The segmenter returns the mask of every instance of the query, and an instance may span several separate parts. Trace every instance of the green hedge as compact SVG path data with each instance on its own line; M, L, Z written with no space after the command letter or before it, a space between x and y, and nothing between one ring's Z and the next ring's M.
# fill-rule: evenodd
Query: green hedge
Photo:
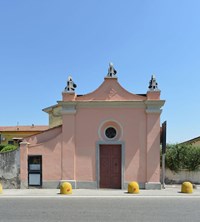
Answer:
M6 145L4 145L0 144L0 153L1 151Z
M183 169L189 170L190 171L194 171L199 170L200 166L200 148L199 146L195 146L182 144L169 144L167 145L166 154L166 167L173 171L177 172Z
M17 149L17 147L13 145L1 145L2 150L1 148L0 151L0 153L12 151Z

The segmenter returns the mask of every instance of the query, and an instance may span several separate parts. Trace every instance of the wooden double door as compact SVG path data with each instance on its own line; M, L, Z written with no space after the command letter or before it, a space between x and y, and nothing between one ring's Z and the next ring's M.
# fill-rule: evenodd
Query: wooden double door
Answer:
M100 188L108 188L121 189L121 165L122 167L121 160L121 145L100 145Z

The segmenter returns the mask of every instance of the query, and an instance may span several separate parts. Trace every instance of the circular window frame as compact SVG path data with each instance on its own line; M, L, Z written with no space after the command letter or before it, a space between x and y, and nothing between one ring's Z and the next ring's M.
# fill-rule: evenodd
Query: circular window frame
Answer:
M118 135L118 131L115 127L111 125L112 126L107 126L104 131L104 135L106 139L111 140L115 140L116 139ZM115 136L111 138L106 135L106 132L109 128L112 129L116 130L115 131Z

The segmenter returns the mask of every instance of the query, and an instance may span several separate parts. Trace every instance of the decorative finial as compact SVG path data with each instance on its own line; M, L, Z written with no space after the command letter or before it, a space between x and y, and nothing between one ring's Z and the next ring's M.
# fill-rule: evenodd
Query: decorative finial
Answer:
M158 91L159 90L158 87L158 83L156 82L156 78L154 74L153 76L152 74L151 79L149 83L149 87L148 87L150 91Z
M67 86L65 88L65 92L74 92L76 87L77 87L77 86L73 81L71 76L68 77Z
M110 77L114 77L117 73L117 72L114 67L113 65L114 64L110 62L109 65L108 72L107 76Z

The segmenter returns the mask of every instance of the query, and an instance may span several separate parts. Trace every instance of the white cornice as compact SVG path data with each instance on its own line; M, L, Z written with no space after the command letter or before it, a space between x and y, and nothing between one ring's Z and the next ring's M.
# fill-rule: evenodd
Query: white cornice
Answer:
M66 104L62 104L62 109L61 114L75 114L76 112L76 105L74 104L64 103Z
M51 106L43 109L41 110L47 113L51 112L54 108L58 107L58 104Z
M68 102L60 101L58 103L63 106L75 106L81 108L88 108L92 107L93 109L94 107L101 108L99 107L108 108L113 108L111 107L117 108L121 107L128 108L145 108L146 106L144 102L145 101L72 101Z
M157 100L159 101L155 100L147 100L146 102L145 100L146 108L146 113L158 113L158 114L162 112L161 106L162 108L163 104L164 106L165 100Z
M146 100L142 101L58 101L58 104L55 106L45 108L49 110L44 110L48 112L52 111L52 109L57 107L61 105L62 109L61 113L64 114L75 114L77 108L142 108L146 109L146 113L160 113L162 112L161 107L164 105L165 101L166 100Z

